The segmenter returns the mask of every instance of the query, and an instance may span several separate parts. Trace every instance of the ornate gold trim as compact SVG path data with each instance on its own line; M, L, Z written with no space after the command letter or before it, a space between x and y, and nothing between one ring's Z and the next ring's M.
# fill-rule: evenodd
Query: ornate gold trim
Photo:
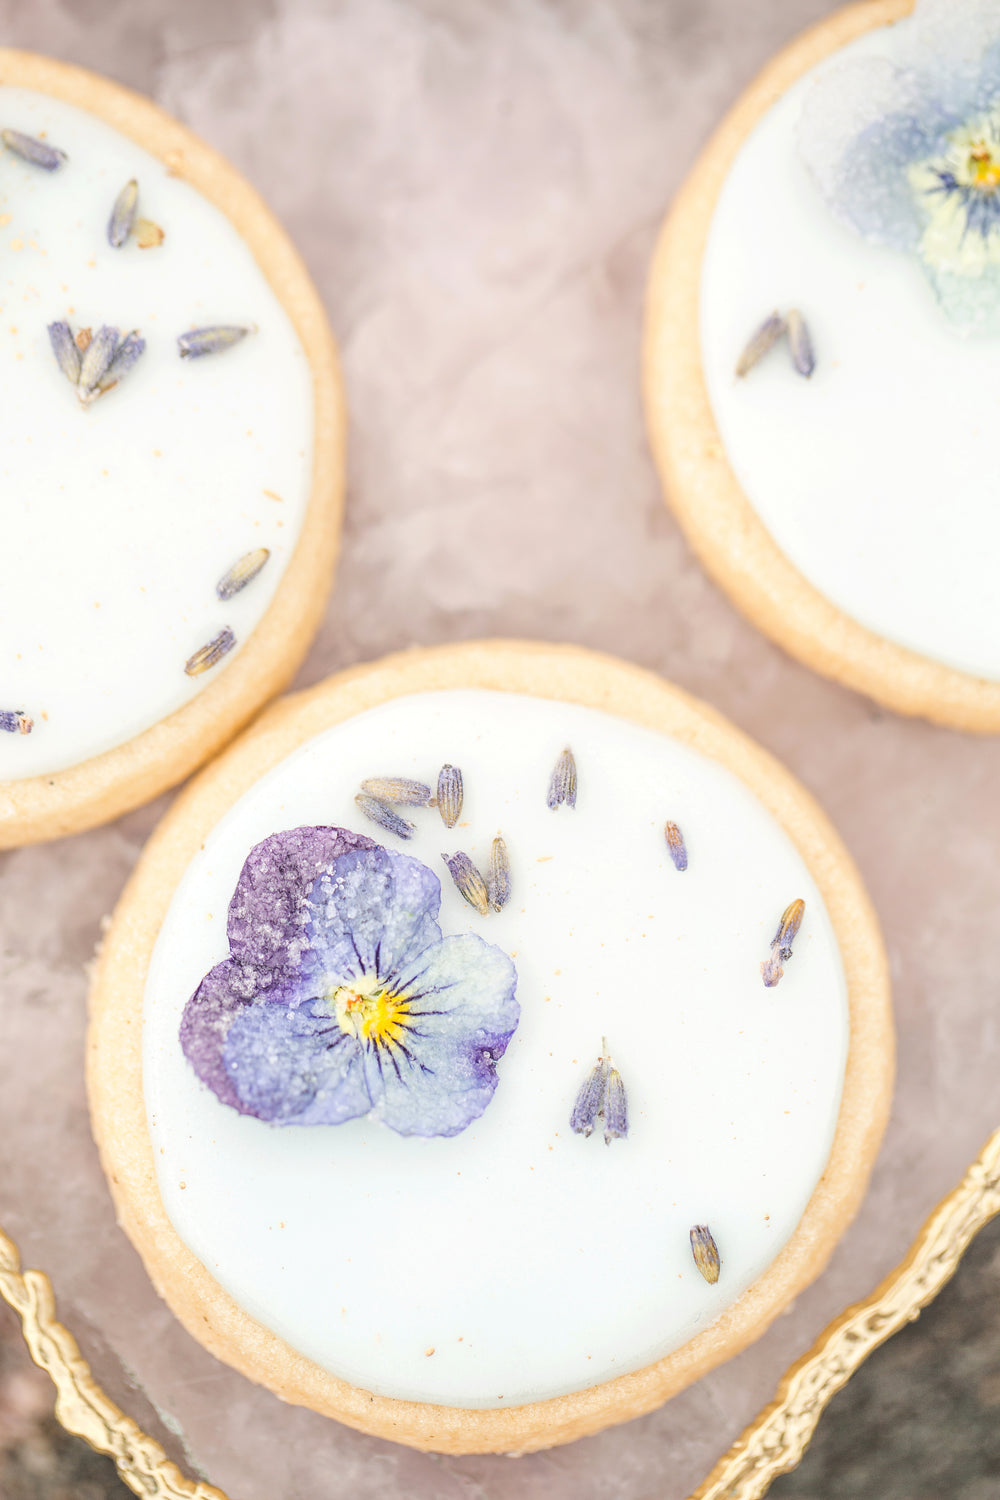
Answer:
M20 1270L20 1258L16 1245L0 1229L0 1294L19 1316L32 1359L50 1376L57 1389L55 1415L65 1429L85 1439L93 1448L112 1457L124 1482L137 1494L152 1500L228 1500L224 1493L211 1485L187 1480L157 1442L143 1433L99 1388L72 1335L57 1321L52 1287L48 1277L38 1270Z
M905 1259L876 1289L870 1298L844 1311L782 1379L775 1400L758 1415L689 1500L760 1500L774 1478L797 1465L827 1404L869 1354L929 1304L954 1273L968 1243L1000 1210L1000 1130L996 1131L959 1185L929 1217ZM210 1484L187 1480L162 1449L102 1393L71 1334L57 1320L50 1279L38 1270L21 1271L18 1250L0 1229L0 1294L20 1317L30 1354L57 1386L56 1416L64 1428L113 1458L124 1483L147 1500L228 1500L223 1492Z
M1000 1129L992 1136L959 1185L930 1216L903 1262L885 1278L868 1299L847 1309L821 1336L811 1351L790 1368L779 1385L776 1399L758 1415L689 1500L760 1500L774 1478L798 1465L824 1409L868 1355L930 1303L954 1273L969 1242L1000 1210Z

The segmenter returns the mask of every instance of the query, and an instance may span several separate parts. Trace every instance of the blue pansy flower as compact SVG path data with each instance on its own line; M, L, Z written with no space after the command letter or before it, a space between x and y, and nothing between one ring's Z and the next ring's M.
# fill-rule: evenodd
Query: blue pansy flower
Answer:
M831 64L814 83L806 98L800 132L801 153L821 191L836 214L869 239L916 255L946 315L962 329L1000 332L1000 0L920 0L912 16L888 33L889 55L862 57Z
M229 908L230 957L208 973L184 1009L180 1033L183 1050L197 1073L224 1104L273 1124L329 1125L372 1114L403 1135L446 1136L457 1134L482 1114L497 1088L497 1066L519 1021L515 968L509 956L474 934L443 936L437 922L441 893L437 876L417 860L343 829L303 827L275 834L250 850Z

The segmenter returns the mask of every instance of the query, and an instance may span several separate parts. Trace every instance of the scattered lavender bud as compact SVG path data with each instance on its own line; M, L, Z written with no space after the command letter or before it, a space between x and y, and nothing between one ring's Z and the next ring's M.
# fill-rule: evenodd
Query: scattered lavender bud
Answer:
M221 325L190 330L179 336L177 341L181 358L198 358L223 352L231 348L254 330L249 327L230 325Z
M792 944L801 924L805 905L804 900L798 898L786 908L782 916L775 936L771 944L771 957L760 965L765 987L775 987L783 975L783 965L789 961L792 956Z
M385 803L414 806L427 806L431 799L431 788L422 783L401 777L376 777L364 779L361 783L362 791Z
M132 230L136 214L138 195L138 184L136 179L131 179L121 190L115 201L107 227L107 238L113 248L119 248L125 244Z
M492 841L489 872L488 887L489 903L498 913L509 900L511 888L509 855L505 841L499 833Z
M25 735L30 734L34 726L33 720L21 710L0 710L0 731Z
M246 554L230 567L216 585L217 596L224 601L230 599L248 585L261 571L269 559L270 551L267 547L260 547Z
M228 627L224 627L217 635L192 655L185 664L185 672L190 676L198 675L212 668L234 647L236 640L233 631Z
M480 873L468 855L463 852L459 852L451 856L442 855L456 887L465 900L481 914L485 916L488 912L489 902L487 887Z
M669 821L665 825L665 835L667 846L675 868L679 871L685 871L688 867L688 857L685 843L681 831L676 823Z
M740 354L735 367L735 372L738 377L744 377L764 356L786 331L786 322L776 310L767 318L753 334Z
M440 769L437 786L437 803L441 817L446 827L453 828L461 815L464 797L463 780L461 770L453 765L447 764Z
M82 400L86 399L105 375L117 351L120 338L119 330L109 325L102 325L89 341L82 358L78 385Z
M47 326L51 345L60 369L75 387L78 383L81 365L81 354L67 322L57 321Z
M5 147L20 158L49 172L58 170L68 158L64 152L49 145L45 142L11 129L3 129L0 133L0 139Z
M355 802L364 815L386 831L406 840L411 839L415 830L415 825L404 819L389 806L375 797L364 793L360 793L355 796Z
M566 747L560 756L550 778L547 796L547 806L553 810L564 803L570 807L575 807L577 792L577 770L575 760L569 747Z
M696 1225L690 1229L690 1240L692 1253L696 1266L707 1283L714 1284L719 1280L721 1263L719 1252L714 1239L707 1225Z
M787 315L787 331L793 363L797 373L808 379L815 369L815 357L811 337L807 326L800 312L793 308Z
M586 1137L591 1134L604 1100L609 1070L607 1060L602 1056L587 1075L577 1095L570 1118L570 1126L573 1131Z
M570 1123L572 1131L586 1136L590 1135L599 1121L603 1124L605 1144L610 1144L611 1140L626 1138L628 1131L628 1113L626 1092L620 1073L613 1065L605 1037L602 1041L602 1053L582 1084L571 1112Z

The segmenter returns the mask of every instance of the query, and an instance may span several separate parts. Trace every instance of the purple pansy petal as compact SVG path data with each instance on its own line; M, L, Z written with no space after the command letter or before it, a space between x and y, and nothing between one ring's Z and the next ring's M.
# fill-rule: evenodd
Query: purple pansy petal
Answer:
M387 1125L403 1135L454 1135L485 1111L497 1087L496 1062L503 1054L518 1023L519 1006L515 997L516 971L509 957L474 934L447 937L417 958L403 975L397 992L411 996L410 1019L402 1049L367 1049L364 1054L365 1077L377 1112Z
M436 919L440 905L440 882L423 864L411 857L376 847L345 854L318 875L307 896L305 934L308 946L302 957L303 974L330 974L339 980L371 972L389 980L408 953L419 952L438 942L441 935Z
M180 1038L182 1049L200 1079L226 1104L245 1112L225 1067L223 1055L227 1035L235 1019L253 998L254 972L231 960L226 960L211 970L185 1005L180 1026Z
M804 161L831 209L860 233L879 242L907 249L916 248L922 227L905 173L905 165L933 151L942 131L956 121L928 98L920 80L883 58L863 58L826 69L811 86L804 103L799 130L799 145Z
M267 1000L244 1009L231 1025L225 1045L225 1066L243 1110L273 1124L339 1124L368 1112L372 1102L366 1085L357 1040L345 1034L331 1015L314 1013Z
M832 63L821 71L806 96L800 126L800 153L832 211L869 240L914 253L947 316L963 331L1000 333L1000 194L990 174L972 168L971 161L997 163L1000 131L1000 4L995 0L920 0L911 18L887 35L887 56L863 56ZM986 158L971 155L973 145L988 152Z
M307 940L304 933L306 895L320 872L331 867L339 857L353 850L377 848L371 839L337 827L301 827L274 834L253 847L243 866L229 910L227 929L232 956L259 971L259 989L266 989L272 980L272 972L296 969Z

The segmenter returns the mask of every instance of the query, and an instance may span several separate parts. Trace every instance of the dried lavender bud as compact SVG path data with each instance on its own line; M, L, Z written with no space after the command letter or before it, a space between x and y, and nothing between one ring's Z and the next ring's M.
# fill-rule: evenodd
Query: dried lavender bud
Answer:
M384 803L413 806L427 806L431 799L431 788L422 783L402 777L375 777L366 779L361 782L362 791L376 798Z
M626 1137L628 1130L628 1115L626 1091L620 1074L611 1061L606 1039L602 1039L602 1054L580 1088L570 1118L570 1124L574 1132L589 1136L598 1122L603 1123L605 1144Z
M22 159L49 172L57 170L68 159L65 153L40 140L11 129L3 129L0 133L0 139L6 148Z
M82 358L78 385L82 400L85 399L98 385L107 372L117 352L120 338L119 330L109 325L102 325L89 341Z
M685 871L688 866L688 857L685 843L681 831L676 823L669 821L665 825L665 835L667 846L675 868L679 871Z
M487 915L489 907L489 901L487 887L480 873L468 855L463 852L459 852L451 856L441 855L448 867L456 887L465 900L482 915Z
M190 676L198 675L214 667L234 646L236 642L235 635L229 627L224 627L215 637L191 656L185 664L185 672Z
M489 903L498 913L509 900L511 888L509 855L505 841L499 833L494 839L491 848L488 887Z
M707 1225L696 1225L690 1229L690 1240L692 1253L696 1266L707 1283L714 1284L719 1280L721 1264L719 1253L714 1239Z
M602 1056L590 1071L578 1092L570 1118L570 1126L574 1132L587 1136L591 1134L604 1101L609 1070L607 1060Z
M67 322L57 321L48 325L48 332L52 349L61 370L74 386L78 384L81 366L81 354Z
M120 248L127 240L132 230L136 214L138 195L138 184L136 179L131 179L121 190L115 201L107 227L107 238L113 248Z
M85 392L81 391L81 400L86 406L118 384L145 351L146 342L134 329L122 340L105 372L92 390Z
M765 355L785 332L786 328L785 321L776 310L767 318L753 334L742 351L735 367L735 372L738 377L744 377Z
M374 797L360 792L355 797L355 802L364 815L386 831L394 834L403 839L411 839L415 830L415 825L404 819L385 803Z
M463 779L460 769L447 763L440 770L437 786L437 803L443 821L448 828L454 827L461 814L464 797Z
M220 325L190 330L179 336L177 341L181 358L198 358L227 351L253 331L250 327L231 325Z
M790 349L794 366L797 372L805 378L809 378L815 369L815 357L811 338L807 325L798 310L792 308L787 315L787 331Z
M30 734L34 726L33 720L21 710L0 710L0 731L25 735Z
M771 957L760 965L765 987L775 987L783 975L783 965L789 961L792 956L792 944L801 924L805 905L804 900L798 899L789 904L782 916L775 936L771 944Z
M246 554L230 567L216 585L217 596L224 601L230 599L248 585L261 571L269 559L270 551L267 547L260 547Z
M613 1065L609 1065L603 1110L605 1144L610 1144L612 1139L626 1138L628 1131L628 1116L626 1092L620 1073Z
M575 760L569 747L566 747L560 756L550 778L547 796L547 806L552 810L564 803L570 807L575 807L577 792L577 770Z

